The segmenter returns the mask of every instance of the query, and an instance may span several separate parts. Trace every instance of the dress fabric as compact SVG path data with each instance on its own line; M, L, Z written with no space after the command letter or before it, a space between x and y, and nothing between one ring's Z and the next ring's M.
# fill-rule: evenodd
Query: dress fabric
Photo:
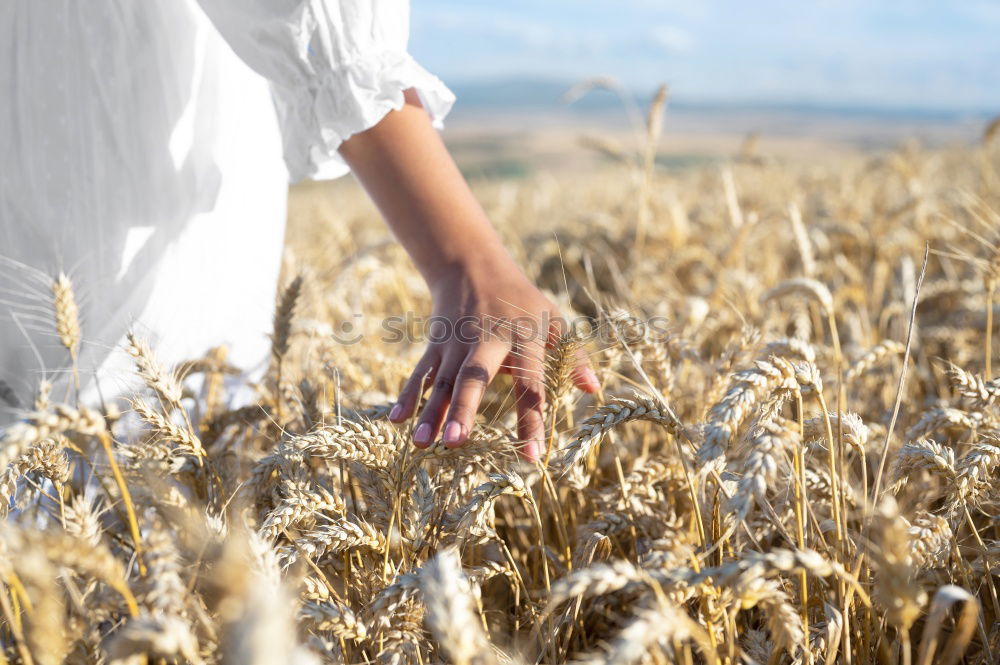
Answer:
M335 151L343 140L376 124L388 111L402 107L404 89L416 88L427 111L438 124L455 100L448 89L407 55L408 7L405 0L66 0L8 0L0 4L0 382L0 425L18 415L42 378L66 384L68 355L55 334L51 309L51 277L65 270L77 288L84 340L79 361L86 395L110 397L133 386L129 362L120 345L130 326L151 340L165 364L197 357L213 346L229 345L229 362L247 369L264 363L283 242L288 180L336 177L347 170Z

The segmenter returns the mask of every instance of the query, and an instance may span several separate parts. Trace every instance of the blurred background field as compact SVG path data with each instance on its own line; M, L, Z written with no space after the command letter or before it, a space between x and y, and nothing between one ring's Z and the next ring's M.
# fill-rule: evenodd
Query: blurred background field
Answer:
M645 109L660 83L670 85L666 122L655 152L658 170L669 173L719 165L738 156L818 167L835 159L883 154L907 142L936 150L976 145L989 119L1000 112L1000 88L995 68L1000 59L1000 5L987 1L845 2L794 3L772 0L749 4L712 0L697 3L639 0L516 0L504 4L427 0L413 5L411 47L414 57L453 88L458 99L444 135L463 171L476 183L591 173L620 166L614 152L635 149ZM295 212L317 200L334 216L357 191L352 182L340 182L329 188L306 184L295 189L291 239L303 222ZM592 77L607 77L635 106L631 109L611 90L594 90L567 103L567 92Z
M694 201L706 191L677 192L682 183L718 179L724 169L735 166L753 170L826 173L912 151L945 155L978 150L994 114L987 108L932 108L916 106L839 105L822 102L675 102L673 89L668 89L662 132L656 143L654 170L667 193ZM491 82L452 85L458 100L442 135L463 172L479 193L546 182L556 183L571 202L574 188L586 189L585 182L619 183L635 177L636 159L645 149L647 112L654 94L630 89L614 78L590 77L575 82L508 78ZM358 184L350 177L331 182L305 182L291 187L288 239L289 260L299 266L303 254L311 256L310 264L338 263L344 256L320 256L316 247L331 247L316 230L355 235L359 216L367 220L362 230L381 241L389 236ZM634 189L619 188L622 200L634 196Z

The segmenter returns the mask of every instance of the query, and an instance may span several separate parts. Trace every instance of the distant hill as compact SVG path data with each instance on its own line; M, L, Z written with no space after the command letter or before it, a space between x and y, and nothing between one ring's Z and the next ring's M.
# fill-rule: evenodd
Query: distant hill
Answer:
M511 111L579 115L619 112L623 105L615 93L595 88L569 105L563 102L563 96L579 82L547 79L507 78L490 81L470 81L448 82L460 101L455 111L462 114L476 114L486 111ZM750 101L742 100L722 101L679 98L671 98L668 104L671 110L682 113L761 113L804 116L833 116L860 120L869 119L883 121L900 120L932 124L977 121L986 121L1000 110L979 110L845 104L841 105L803 101ZM640 108L645 110L655 91L629 91Z

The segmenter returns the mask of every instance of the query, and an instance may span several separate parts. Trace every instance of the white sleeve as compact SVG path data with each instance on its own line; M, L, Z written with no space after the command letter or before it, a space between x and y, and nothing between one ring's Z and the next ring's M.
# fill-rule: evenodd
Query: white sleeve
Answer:
M292 179L334 177L348 170L336 151L344 140L377 124L390 111L403 107L403 91L414 87L437 128L454 103L454 95L441 81L417 64L407 52L409 21L409 0L198 0L209 18L242 60L269 80L282 132L285 160Z

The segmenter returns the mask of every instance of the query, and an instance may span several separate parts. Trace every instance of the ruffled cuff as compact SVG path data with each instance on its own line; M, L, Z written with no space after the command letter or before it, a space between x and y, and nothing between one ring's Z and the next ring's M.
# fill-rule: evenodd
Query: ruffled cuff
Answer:
M372 57L355 61L328 71L307 87L295 89L277 85L272 88L283 137L284 155L292 182L307 178L322 180L341 176L349 170L337 151L341 143L351 136L375 126L389 111L401 109L404 104L403 91L416 88L423 105L437 129L454 104L455 96L442 81L424 69L405 52L386 51Z

